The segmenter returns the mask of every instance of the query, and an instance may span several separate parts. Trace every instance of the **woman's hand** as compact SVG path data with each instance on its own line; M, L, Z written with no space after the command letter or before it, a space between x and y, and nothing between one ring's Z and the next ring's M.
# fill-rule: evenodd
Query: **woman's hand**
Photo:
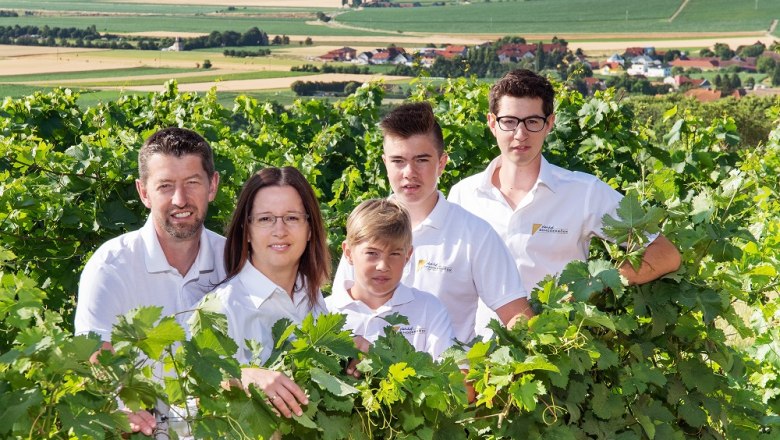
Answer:
M132 433L139 432L147 436L152 436L153 432L157 425L157 423L154 415L148 411L144 410L136 412L127 412L127 416L130 427Z
M247 388L249 384L253 384L264 392L273 406L285 417L289 418L294 414L300 417L303 413L301 406L308 404L308 398L301 388L288 377L282 373L260 368L243 368L241 380L243 387Z

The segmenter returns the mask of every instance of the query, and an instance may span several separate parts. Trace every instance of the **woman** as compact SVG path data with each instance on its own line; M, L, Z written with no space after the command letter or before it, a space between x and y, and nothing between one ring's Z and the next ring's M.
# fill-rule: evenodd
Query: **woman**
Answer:
M240 345L236 358L244 365L253 357L244 340L258 340L262 345L259 362L266 362L273 348L271 329L276 320L286 318L299 324L308 313L320 314L326 311L320 288L329 278L330 257L327 245L327 238L317 200L311 187L302 174L292 167L262 169L247 180L243 188L227 231L225 254L226 280L214 291L222 304L228 323L229 335ZM306 395L294 382L282 373L260 368L243 368L242 373L242 385L254 384L264 391L273 405L286 417L303 414L300 405L308 403Z

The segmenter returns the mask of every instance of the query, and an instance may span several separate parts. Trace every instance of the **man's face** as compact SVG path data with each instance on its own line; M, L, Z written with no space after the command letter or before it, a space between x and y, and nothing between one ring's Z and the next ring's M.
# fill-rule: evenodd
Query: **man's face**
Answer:
M390 184L395 195L401 203L411 209L421 206L432 209L438 199L437 184L447 162L447 155L443 153L440 158L436 148L436 142L433 136L428 134L413 135L406 139L389 135L384 137L384 153L382 157L385 164Z
M498 114L488 113L488 123L491 131L496 138L501 154L503 163L512 163L519 167L536 166L541 163L541 153L545 138L552 129L555 118L554 114L549 116L546 123L540 131L532 132L522 123L518 124L516 129L512 131L502 130L497 120L502 117L511 117L522 119L534 116L545 117L542 107L542 100L538 98L519 98L505 95L499 99Z
M158 236L161 240L184 241L199 237L207 211L208 203L215 199L219 178L216 172L210 180L198 155L186 155L179 157L161 154L153 154L147 164L148 172L146 181L136 180L136 186L141 199L145 206L150 209Z

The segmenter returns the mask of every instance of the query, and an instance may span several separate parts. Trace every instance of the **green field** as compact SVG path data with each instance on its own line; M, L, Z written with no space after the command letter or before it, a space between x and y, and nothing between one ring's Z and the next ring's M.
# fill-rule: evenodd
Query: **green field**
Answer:
M270 35L329 35L342 36L371 34L367 32L357 32L353 30L318 26L307 25L305 19L283 18L263 18L185 15L168 16L162 15L140 16L58 16L47 16L0 17L0 26L37 26L86 28L94 24L99 32L144 32L155 31L178 32L197 32L208 33L215 30L222 32L227 30L242 32L256 26Z
M765 0L755 2L720 0L691 0L683 11L672 23L668 21L682 2L678 0L547 0L543 1L512 1L449 5L441 7L401 8L367 8L362 11L350 11L338 16L337 20L341 23L363 28L408 32L415 31L454 33L496 33L521 35L531 33L559 34L572 33L707 32L746 31L759 31L769 29L773 18L780 18L780 2Z
M0 17L0 26L29 25L84 28L94 24L100 32L134 32L157 31L181 32L242 31L255 26L272 35L348 36L384 34L398 35L403 32L460 33L485 33L521 35L532 33L556 34L579 33L629 33L766 31L774 18L780 18L780 0L690 0L674 21L669 21L681 4L681 0L553 0L537 1L507 0L467 3L452 2L440 7L430 5L434 0L423 1L420 8L369 8L344 12L335 19L356 29L306 24L313 20L315 11L333 12L333 9L236 7L232 12L221 6L167 5L72 1L17 1L2 1L0 9L45 11L45 15ZM92 12L104 15L85 15ZM780 37L780 29L774 33Z
M269 71L257 71L253 72L248 72L228 74L221 74L215 71L214 75L203 76L181 77L175 79L180 84L202 83L211 82L233 80L264 79L303 76L309 76L314 74L307 72L291 72ZM141 86L162 84L167 80L155 79L135 79L124 81L97 81L88 85L92 86Z
M108 33L123 33L160 31L171 32L195 32L208 33L215 30L220 32L229 31L243 32L253 27L257 27L271 36L279 35L340 36L372 35L376 32L361 31L350 29L306 24L307 18L278 18L190 15L141 15L137 16L121 15L85 16L63 15L0 17L0 26L44 26L66 28L70 27L85 28L94 25L99 32Z
M49 11L87 12L149 14L209 14L217 12L231 14L268 14L290 12L306 12L313 13L317 11L327 12L333 8L284 8L252 7L238 7L230 12L225 6L211 5L176 5L168 4L107 2L98 0L89 2L68 0L56 1L46 1L21 0L17 1L0 1L0 9L10 10Z
M94 70L89 71L34 74L0 76L0 83L32 82L35 81L63 81L94 78L102 78L100 79L115 77L169 74L198 71L196 69L174 68L158 68L143 66L145 67L118 69Z

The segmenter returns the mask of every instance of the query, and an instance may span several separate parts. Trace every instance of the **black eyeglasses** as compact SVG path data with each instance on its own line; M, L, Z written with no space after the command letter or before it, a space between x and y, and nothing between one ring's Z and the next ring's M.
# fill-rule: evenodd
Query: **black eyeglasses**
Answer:
M549 115L544 117L538 116L531 116L524 118L519 118L512 116L505 116L497 117L496 120L500 129L504 131L515 131L522 122L527 131L532 132L540 132L545 126Z
M281 218L284 224L291 227L295 227L303 225L308 219L308 214L302 213L293 213L280 216L276 216L268 214L260 214L248 217L248 222L250 225L254 225L260 228L271 228L276 224L277 220Z

